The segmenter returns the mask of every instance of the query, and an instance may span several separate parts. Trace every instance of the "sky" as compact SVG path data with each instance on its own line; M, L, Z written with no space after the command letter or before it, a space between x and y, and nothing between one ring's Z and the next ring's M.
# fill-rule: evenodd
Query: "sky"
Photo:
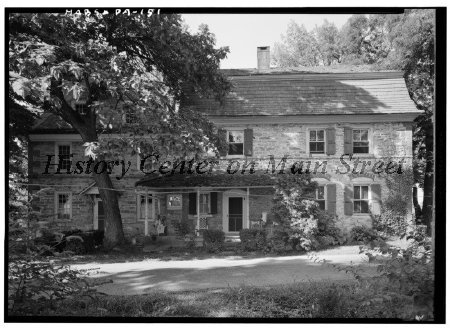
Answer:
M321 25L325 19L335 24L338 28L342 27L351 15L344 14L340 15L318 14L212 14L184 14L182 17L189 27L191 32L196 32L200 24L204 23L208 25L211 32L215 34L216 38L216 46L220 47L225 46L229 46L230 52L225 60L221 61L221 68L256 68L257 61L256 50L258 46L273 46L274 43L281 40L281 35L286 32L289 21L293 20L300 25L303 24L309 32L317 25Z

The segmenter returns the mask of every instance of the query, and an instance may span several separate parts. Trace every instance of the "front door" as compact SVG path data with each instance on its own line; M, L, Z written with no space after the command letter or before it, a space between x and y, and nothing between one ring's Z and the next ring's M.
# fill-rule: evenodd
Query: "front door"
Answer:
M94 213L94 229L96 230L100 230L104 231L105 227L105 214L102 200L98 198L96 200L96 204L95 209L96 213Z
M231 232L237 232L243 229L243 198L241 197L230 197L228 198L229 202L229 210L228 231Z

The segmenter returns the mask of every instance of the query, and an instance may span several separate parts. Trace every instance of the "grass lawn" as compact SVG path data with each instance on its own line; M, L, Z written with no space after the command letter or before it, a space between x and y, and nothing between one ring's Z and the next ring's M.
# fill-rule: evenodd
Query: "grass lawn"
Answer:
M40 315L98 317L214 317L295 318L392 318L411 320L415 318L408 315L413 307L411 301L394 297L389 297L367 301L372 291L368 290L353 282L325 282L300 283L270 287L245 287L176 292L157 292L143 295L127 296L99 296L94 299L86 298L67 299L56 305L53 309L45 308L40 311Z

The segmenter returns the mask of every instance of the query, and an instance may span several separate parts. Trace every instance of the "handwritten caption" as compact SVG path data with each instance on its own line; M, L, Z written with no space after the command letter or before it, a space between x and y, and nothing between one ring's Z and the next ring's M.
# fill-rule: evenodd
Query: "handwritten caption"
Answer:
M143 9L139 10L121 9L115 9L114 12L115 15L125 15L129 16L134 15L145 15L149 17L155 14L159 14L160 13L160 9ZM87 17L91 17L89 16L94 15L98 17L101 16L109 15L111 13L107 10L99 11L100 10L96 9L92 12L88 9L81 10L79 9L75 11L71 9L66 9L65 15L68 16L74 16L72 15L79 16L84 15Z

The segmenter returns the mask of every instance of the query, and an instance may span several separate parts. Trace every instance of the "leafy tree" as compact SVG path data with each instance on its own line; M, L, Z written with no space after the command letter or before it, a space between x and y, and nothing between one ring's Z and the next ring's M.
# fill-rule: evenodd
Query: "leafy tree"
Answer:
M8 94L8 100L9 130L8 137L9 163L8 167L9 179L9 202L10 210L20 205L21 201L25 200L26 194L26 189L19 183L25 183L27 176L27 158L28 134L32 127L33 121L36 116L36 112L32 110L32 106L21 97L16 94L9 87Z
M313 34L308 32L303 25L299 26L296 22L291 20L288 26L286 34L281 36L282 42L280 43L275 43L272 58L274 65L281 67L315 66L319 64L320 54L318 44Z
M340 63L342 58L342 53L340 45L340 38L339 31L334 23L330 23L326 19L321 26L316 27L315 32L315 36L320 50L321 60L323 64L328 66L335 63Z
M220 100L229 89L229 83L219 71L219 61L227 56L228 48L214 48L215 40L205 25L195 34L190 34L182 27L180 15L99 15L77 15L49 14L12 14L9 18L10 37L9 50L9 69L10 85L15 93L38 104L41 108L60 117L79 133L86 146L85 154L94 158L95 163L105 159L121 159L125 154L124 149L132 149L132 154L138 150L146 154L157 152L163 157L170 154L173 158L199 157L209 151L218 154L216 146L221 144L212 124L203 116L187 108L179 108L179 104L183 99L183 90L187 87L204 96L214 96ZM93 175L105 208L106 225L105 246L111 247L122 242L124 238L117 193L107 172ZM70 105L73 100L86 100L87 114L80 114ZM108 139L99 137L108 134Z

